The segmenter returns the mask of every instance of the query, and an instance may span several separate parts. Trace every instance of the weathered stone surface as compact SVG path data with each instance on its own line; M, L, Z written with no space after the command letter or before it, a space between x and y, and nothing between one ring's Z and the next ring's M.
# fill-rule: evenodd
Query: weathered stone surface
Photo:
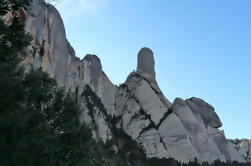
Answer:
M218 116L215 112L213 107L209 104L204 101L204 100L198 98L192 97L194 98L187 99L186 102L190 109L198 116L200 115L202 118L205 124L210 126L214 128L219 128L223 125L222 124Z
M163 97L162 93L157 92L151 85L148 81L144 79L141 75L137 73L134 73L130 75L125 84L127 85L128 89L132 95L132 96L136 98L138 103L139 103L147 115L150 115L153 122L157 125L159 124L161 119L163 118L165 113L167 112L169 107L171 106L169 101L168 101Z
M138 140L140 143L145 152L147 157L150 158L170 158L171 155L169 154L168 156L167 149L166 150L165 146L161 141L161 139L157 130L155 129L150 129L148 130L142 134Z
M89 54L84 57L84 60L86 60L88 65L90 69L90 82L92 86L93 84L94 90L94 91L98 91L99 85L99 80L102 76L102 66L100 60L96 55L91 55Z
M126 105L125 104L124 112L122 116L122 126L123 130L135 140L140 136L142 130L148 126L151 123L150 120L146 119L145 116L140 113L141 109L134 99L131 99L129 98Z
M172 113L162 122L158 130L161 137L167 150L168 154L168 156L174 158L178 160L186 163L190 161L193 161L195 157L199 158L197 151L191 142L187 131L180 120L175 114L176 113Z
M245 160L241 156L235 149L232 143L228 141L225 137L223 132L213 126L208 125L208 121L205 121L205 114L200 114L200 111L211 111L204 108L211 108L209 104L206 103L200 99L194 99L193 97L193 101L197 102L197 110L193 111L191 109L191 101L188 105L188 100L185 101L181 99L175 99L173 106L173 110L178 116L184 125L189 134L192 143L198 152L199 156L198 161L205 161L212 162L218 159L222 161L235 161L244 162ZM213 121L216 118L209 114ZM198 110L201 108L203 110Z
M80 99L80 107L81 109L80 120L82 123L86 123L90 126L92 130L93 136L97 141L101 141L105 143L109 140L112 139L112 133L110 128L108 124L109 124L106 110L102 102L100 101L99 100L97 95L88 87L87 86L83 94L81 95Z
M211 163L212 162L218 159L223 160L221 161L226 161L224 156L219 150L215 144L211 139L207 137L207 129L205 126L204 122L200 117L196 117L186 104L184 100L180 99L176 99L174 102L173 106L173 110L179 118L185 127L187 132L188 132L191 142L197 151L198 153L198 157L196 156L199 161L207 161Z
M115 103L116 113L115 112L116 117L121 117L121 128L134 140L141 145L146 154L149 158L153 157L162 158L169 158L171 155L167 153L165 146L159 134L158 127L161 121L165 117L168 112L168 110L171 106L170 102L166 100L162 93L157 90L152 86L150 81L148 80L138 72L134 72L129 75L125 83L120 86L118 91L117 91Z
M235 147L237 150L246 161L251 162L251 140L245 139L241 139L243 140L237 140L231 141L235 146Z
M227 161L232 161L245 162L245 160L241 155L240 153L236 151L236 148L235 148L233 143L225 138L224 132L214 128L210 127L208 127L208 136L214 141L221 152L225 157Z

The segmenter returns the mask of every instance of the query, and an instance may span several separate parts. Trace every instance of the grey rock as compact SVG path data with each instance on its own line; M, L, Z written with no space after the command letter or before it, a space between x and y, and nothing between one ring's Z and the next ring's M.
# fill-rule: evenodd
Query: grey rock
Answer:
M235 147L237 150L241 155L242 156L243 156L246 161L251 162L251 140L245 139L241 139L243 140L235 140Z
M138 56L137 72L141 73L147 77L152 78L150 79L155 79L155 63L152 50L149 50L151 49L144 47L146 48L143 48L139 51Z
M89 54L84 57L85 62L86 60L87 62L87 63L90 69L90 81L91 85L93 85L95 91L98 91L99 83L99 79L101 78L102 74L102 66L100 60L96 55L91 55Z
M138 140L146 154L147 158L170 158L170 155L168 155L167 150L165 147L165 146L161 141L161 139L157 130L155 129L149 129L142 134Z
M198 157L196 156L199 161L207 161L211 163L216 160L218 159L222 161L226 161L224 156L225 155L220 152L218 148L213 141L208 136L208 134L207 129L201 117L198 117L194 115L194 114L186 104L187 103L183 100L178 98L179 99L175 99L173 106L173 111L179 118L183 124L187 131L192 144L196 150L198 154Z
M198 98L192 97L194 98L187 99L186 102L188 106L197 116L201 116L205 124L214 128L218 128L222 127L222 124L218 116L215 112L214 107L207 103L203 100Z
M163 97L162 93L160 94L153 88L149 82L143 78L140 74L134 73L136 75L132 75L127 79L125 84L127 85L128 89L132 95L132 96L136 98L138 102L147 115L151 116L152 121L157 125L159 124L161 119L168 110L169 106L170 108L170 103Z
M202 108L202 111L205 111L205 107L211 109L206 111L212 110L212 107L201 99L193 98L193 100L196 104L198 113L193 111L188 107L192 105L187 104L188 99L185 101L179 98L177 100L176 98L172 107L174 111L180 119L189 134L190 139L192 143L196 149L199 155L198 160L202 162L203 161L208 161L210 164L216 160L220 160L225 162L228 161L232 161L245 162L242 156L237 152L232 143L225 138L224 132L218 129L213 126L208 125L207 121L203 117L204 114L200 114L199 110L198 108ZM210 117L213 118L215 117Z
M168 156L176 159L182 162L186 163L190 161L193 161L195 157L200 158L196 149L192 144L190 140L189 135L187 131L182 123L178 117L173 113L172 113L162 122L158 130L159 134L163 140L163 141L168 153Z
M105 143L110 140L112 139L112 135L111 130L106 120L107 118L106 114L103 111L105 110L102 110L98 107L96 105L90 98L89 96L82 96L81 98L80 107L82 111L81 112L80 117L80 121L89 125L90 127L91 125L92 133L93 137L98 141L101 141ZM92 109L90 110L87 105L88 102L92 105ZM90 100L88 101L86 100Z

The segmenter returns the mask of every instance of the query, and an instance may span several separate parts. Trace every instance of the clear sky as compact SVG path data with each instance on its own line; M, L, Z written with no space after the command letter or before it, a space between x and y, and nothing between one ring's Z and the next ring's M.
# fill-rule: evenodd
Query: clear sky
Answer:
M123 83L130 72L136 68L137 56L138 51L143 47L148 47L153 50L155 57L157 80L165 96L172 102L177 96L185 99L193 96L201 98L214 106L223 124L223 128L228 138L251 138L251 26L251 0L60 0L56 6L59 10L64 21L66 29L67 37L74 48L78 57L82 58L88 53L95 54L99 56L102 62L103 69L114 84Z

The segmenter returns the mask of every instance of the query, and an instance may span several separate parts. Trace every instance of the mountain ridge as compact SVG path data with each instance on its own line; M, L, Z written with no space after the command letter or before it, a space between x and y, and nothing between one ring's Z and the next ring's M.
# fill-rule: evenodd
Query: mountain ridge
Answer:
M94 55L87 55L81 60L75 56L74 50L71 46L66 38L63 22L59 13L52 5L47 4L42 0L34 0L32 5L24 12L25 28L26 32L30 33L33 39L30 49L31 54L23 63L27 70L31 68L41 68L51 76L57 80L58 85L64 87L66 91L75 92L76 100L80 105L82 112L80 118L81 122L94 125L93 134L97 141L101 141L106 143L112 140L115 134L113 130L123 130L138 146L142 148L148 158L173 158L185 163L192 161L196 158L201 162L206 161L210 163L216 160L226 161L236 161L243 162L250 161L250 141L231 141L226 139L223 131L218 129L222 124L213 107L201 99L193 98L185 100L178 98L172 103L165 97L158 86L155 76L155 65L153 53L149 48L144 48L139 51L137 70L129 75L124 84L118 87L113 84L102 70L102 65L99 58ZM88 94L88 87L90 87L89 91L93 91L100 99L99 102L95 97L91 98L86 98L83 94ZM117 119L112 125L107 119ZM121 145L117 143L116 147L118 150ZM104 107L96 105L103 105Z

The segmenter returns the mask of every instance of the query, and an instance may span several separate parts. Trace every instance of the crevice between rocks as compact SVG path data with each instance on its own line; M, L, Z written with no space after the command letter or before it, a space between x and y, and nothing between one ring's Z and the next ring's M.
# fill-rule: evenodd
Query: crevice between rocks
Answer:
M139 78L145 80L149 85L151 88L159 98L161 102L162 102L164 106L168 107L167 103L165 102L163 98L165 96L162 94L163 93L157 90L153 87L151 82L146 78L140 74L136 72L135 72L126 79L129 79L134 77Z
M159 125L158 123L157 128L159 128L162 123L169 115L173 113L173 110L169 108L162 118L160 120Z

